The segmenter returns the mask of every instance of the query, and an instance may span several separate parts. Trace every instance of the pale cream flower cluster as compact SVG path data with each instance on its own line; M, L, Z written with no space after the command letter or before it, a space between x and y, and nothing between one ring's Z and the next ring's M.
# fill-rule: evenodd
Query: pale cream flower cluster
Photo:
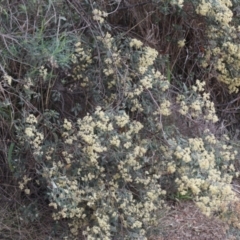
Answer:
M145 47L144 46L142 55L139 59L139 68L138 66L139 73L144 74L145 74L149 67L152 66L158 55L158 52L154 49L150 47Z
M164 99L157 111L154 112L153 115L160 115L167 116L171 115L171 102L168 100Z
M84 87L88 86L88 79L84 74L83 76L83 71L85 71L92 63L93 62L92 57L92 53L90 49L84 49L81 41L77 41L79 42L75 43L75 51L73 55L72 53L71 60L74 65L71 76L72 76L74 80L78 80L83 79L83 81L81 84L82 87Z
M169 4L176 5L181 8L183 7L184 0L172 0L169 2L171 3Z
M170 161L167 165L166 169L168 173L173 173L177 172L180 176L175 181L178 187L178 190L181 195L189 195L190 192L200 209L208 216L221 208L221 211L228 211L228 204L233 202L236 200L236 196L230 185L234 175L238 176L232 163L237 155L237 151L231 146L226 145L222 139L218 139L211 133L209 129L205 129L203 137L194 138L190 138L183 140L174 141L169 139L168 142L170 146L174 146L175 151L172 154L178 159L174 162L169 155L165 155ZM226 141L230 141L227 137Z
M218 58L217 62L216 63L216 68L220 73L219 79L223 82L229 85L229 91L232 92L238 92L238 88L240 85L240 79L238 70L240 65L240 49L239 44L237 44L233 42L228 41L222 44L221 58ZM229 72L229 65L232 70L233 71ZM213 53L214 55L218 55L214 52Z
M196 12L201 15L206 16L211 21L209 25L207 34L210 44L208 49L205 51L202 62L203 67L213 66L213 71L216 77L221 81L228 85L229 91L231 93L239 91L240 81L239 73L240 61L240 52L238 36L238 26L234 27L233 16L233 12L231 8L233 4L231 0L215 0L217 1L209 0L202 0L198 7L196 8Z
M215 108L214 103L210 101L210 94L205 92L204 91L205 82L201 82L197 80L195 85L192 86L192 89L195 94L190 96L192 97L187 99L184 95L180 94L177 96L176 101L179 106L179 108L178 112L183 115L188 116L197 120L204 120L207 122L211 122L215 123L218 121L218 117L217 117Z
M125 96L129 98L134 99L136 97L137 97L142 94L144 90L149 89L151 89L155 80L153 75L151 74L147 75L145 75L139 82L139 84L134 86L133 88L129 87L125 93ZM135 106L137 108L135 109L140 109L141 107L140 103L138 101L134 101L140 106ZM134 104L133 104L133 106L136 105ZM131 102L133 103L135 102Z
M183 40L179 40L178 43L177 43L179 48L183 48L185 46L186 40L184 38Z
M205 181L198 178L189 178L186 176L182 176L180 180L178 177L175 181L177 183L178 187L178 189L181 195L186 195L189 189L191 190L191 191L194 195L198 195L201 191L202 190L201 188Z
M107 85L108 89L111 89L115 87L118 87L118 84L120 84L124 83L124 80L119 79L118 74L120 68L121 70L123 60L121 56L120 57L121 50L118 50L117 46L113 45L114 39L109 32L107 32L102 36L98 36L97 38L102 44L106 50L107 52L106 57L104 60L104 66L102 70L104 75L108 78ZM109 101L111 101L110 98Z
M66 119L64 119L64 123L63 126L64 132L63 130L62 136L64 139L64 141L65 143L70 145L74 143L73 142L77 140L77 138L73 133L72 135L70 131L72 128L72 123Z
M132 98L137 97L141 94L142 94L144 90L143 86L139 85L138 86L134 86L134 88L130 87L127 90L124 94L125 94L125 96L132 99Z
M200 3L196 9L196 12L201 15L203 16L207 16L207 15L211 10L212 6L210 2L207 1L206 3L206 0L202 0L201 3L201 5Z
M12 77L10 75L6 74L3 75L3 79L10 87L12 83Z
M104 36L98 36L97 39L103 43L106 49L111 50L113 45L113 40L114 40L110 33L108 32L106 32Z
M91 56L91 52L88 48L87 50L84 49L81 41L80 41L75 44L75 55L72 55L73 58L77 56L80 61L85 61L87 65L88 64L91 64L92 62ZM73 62L75 63L77 62L74 62L74 59ZM86 66L82 66L85 67L86 69Z
M130 120L128 115L127 115L125 111L122 113L123 114L115 117L116 123L120 128L122 128L128 123L129 123Z
M24 81L24 88L26 89L30 89L31 86L33 86L33 82L31 78L29 77L27 78L25 78Z
M232 4L231 0L219 0L215 1L211 0L201 0L201 2L196 9L196 12L201 15L204 16L213 17L218 22L222 25L229 26L227 25L231 22L233 15L233 14L230 8L232 5Z
M217 140L215 136L214 137L214 133L213 135L207 128L204 132L207 136L206 135L205 139L209 144L214 145L217 143Z
M32 180L32 178L28 178L25 174L23 177L23 180L19 182L19 188L23 191L24 189L25 194L29 195L30 193L30 189L28 188L26 188L27 183L31 180Z
M63 128L68 131L71 130L72 126L71 122L66 119L64 119L64 121Z
M169 162L171 163L168 163L167 168L167 172L171 174L175 172L176 172L176 166L173 162Z
M28 117L27 116L25 122L29 124L37 124L37 119L33 114L29 114Z
M126 157L124 161L123 161L118 165L119 175L119 176L127 182L133 182L133 180L131 174L131 169L129 169L129 167L133 168L134 172L135 171L139 170L142 166L141 165L137 160L139 157L143 157L147 150L142 146L136 146Z
M144 78L140 80L140 84L142 85L144 89L147 89L152 88L152 76L150 75L145 75L147 76L143 77Z
M129 109L133 112L137 111L139 112L143 112L144 110L142 103L139 100L141 95L146 94L153 94L150 92L154 91L157 91L158 88L158 97L165 94L164 92L166 92L169 88L170 84L162 74L151 66L148 67L152 67L151 68L148 74L146 74L142 77L140 77L140 82L139 80L137 84L131 84L131 78L129 81L126 86L127 86L124 92L124 95L128 98L131 103L131 108ZM161 104L157 105L157 109L159 110L155 111L154 115L163 115L168 116L172 113L171 112L170 106L171 107L170 101L166 100L165 97L161 97Z
M174 154L177 158L182 160L187 163L190 162L191 162L191 151L189 147L183 148L182 148L179 146L177 146L177 147Z
M131 102L133 106L131 107L131 111L134 112L136 111L141 112L144 110L142 106L142 105L137 98L135 98L131 100Z
M143 45L143 43L139 40L134 38L133 40L132 38L129 44L129 45L132 49L133 47L137 49L140 49Z
M186 99L184 95L179 94L176 99L176 103L179 104L180 107L178 111L179 111L179 113L183 115L187 115L189 111L189 107L186 101Z
M212 213L221 209L226 212L228 208L228 204L232 203L232 202L236 201L236 196L234 192L228 182L231 181L231 177L229 180L229 176L222 178L220 176L221 173L213 169L209 171L209 175L207 179L191 178L184 176L180 178L176 179L176 184L177 182L179 192L183 195L186 195L190 189L195 197L197 206L201 209L202 212L208 216L212 214ZM201 196L202 191L209 194L206 196ZM225 206L225 208L221 207Z
M42 150L41 150L44 138L44 135L40 132L38 131L36 126L37 124L37 119L33 114L29 114L25 121L26 123L25 130L24 132L27 139L30 140L29 143L33 150L33 153L36 155L41 155L43 154Z
M237 200L237 198L230 184L227 184L225 180L223 179L218 182L211 183L211 184L208 188L209 193L209 197L205 196L206 197L197 197L196 199L196 203L203 213L209 216L215 211L219 211L220 209L223 213L228 211L229 204L231 204Z
M240 59L239 61L240 51L239 44L236 44L234 39L236 38L235 34L233 33L237 31L232 30L232 32L228 34L227 41L224 41L224 43L219 45L219 47L214 46L212 49L208 50L207 55L206 57L205 55L205 59L203 62L203 67L207 66L206 61L210 62L209 58L215 58L214 66L218 72L218 78L229 86L229 90L230 92L234 92L238 91L239 81L240 83L239 78L238 67L236 66L240 66ZM218 30L214 28L215 34L211 33L209 33L209 38L214 39L214 41L218 40L219 39L226 38L226 33L224 30L220 31L216 31ZM229 67L231 68L231 72L229 72ZM225 34L221 34L222 31Z
M169 89L170 85L169 81L166 78L160 71L156 70L156 72L153 68L152 72L154 77L154 81L155 85L156 83L160 84L160 88L162 91L163 92L164 92Z
M120 140L118 136L113 136L110 141L110 144L114 146L119 147L120 145Z
M92 11L93 17L94 20L100 22L98 23L103 23L104 21L104 17L105 19L108 15L106 12L98 10L99 9L95 9Z
M118 51L117 52L115 48L113 48L111 52L110 50L111 58L107 57L104 61L106 64L106 68L103 69L103 71L104 75L108 77L109 76L111 75L112 81L111 80L108 84L108 87L109 89L113 87L111 86L115 86L117 81L115 73L116 72L119 67L120 69L121 63L121 58Z
M56 221L62 218L79 218L84 219L86 216L84 209L80 207L78 207L78 203L82 202L81 198L82 196L85 192L84 191L79 189L77 180L70 181L67 177L60 177L59 175L57 179L56 177L58 176L54 176L56 180L55 179L56 184L56 188L54 188L51 194L52 202L48 205L51 206L56 210L58 210L57 212L53 213L53 217ZM62 189L61 193L58 196L59 190L60 189ZM64 205L67 203L67 198L68 200L68 206Z
M39 70L39 75L45 80L46 80L48 72L47 73L47 68L46 68L43 66L41 66Z
M54 148L53 147L49 147L46 151L45 156L46 160L51 160L52 159L52 155L54 151Z

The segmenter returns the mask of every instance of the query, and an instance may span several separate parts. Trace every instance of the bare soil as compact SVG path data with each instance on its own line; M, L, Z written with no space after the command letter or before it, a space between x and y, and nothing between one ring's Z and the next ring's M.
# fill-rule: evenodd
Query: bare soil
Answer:
M227 223L220 220L215 217L208 218L207 216L203 215L193 202L188 201L180 202L174 206L173 205L169 215L164 219L164 225L166 225L165 234L161 237L154 239L159 240L238 240L235 237L230 235L228 231L229 227Z

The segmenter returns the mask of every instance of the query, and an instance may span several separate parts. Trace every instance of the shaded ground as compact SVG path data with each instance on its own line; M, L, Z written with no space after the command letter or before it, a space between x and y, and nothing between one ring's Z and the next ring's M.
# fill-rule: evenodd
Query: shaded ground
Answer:
M240 239L240 231L236 229L229 228L228 224L216 218L209 218L202 214L199 209L195 206L193 202L185 201L179 203L171 209L169 216L165 218L164 223L167 227L163 236L159 238L155 238L155 240L219 240L236 240Z
M67 234L67 227L64 222L58 223L54 222L49 211L47 207L35 210L33 204L31 204L29 209L25 204L29 205L28 201L21 201L17 195L19 191L14 186L8 185L14 189L8 192L4 191L0 186L0 240L59 240L64 239L65 234ZM34 209L35 214L39 214L39 217L35 216L32 213ZM33 219L36 218L36 220Z

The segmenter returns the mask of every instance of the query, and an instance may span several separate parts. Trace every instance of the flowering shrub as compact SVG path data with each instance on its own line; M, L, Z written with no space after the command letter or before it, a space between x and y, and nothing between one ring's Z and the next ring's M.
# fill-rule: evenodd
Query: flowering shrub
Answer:
M13 122L15 139L14 162L9 154L9 165L17 178L19 189L30 198L40 186L53 212L52 216L55 221L66 219L73 237L79 238L80 230L87 239L146 239L159 224L159 218L167 209L166 196L190 196L207 216L220 211L223 215L228 213L230 204L235 206L236 197L231 185L232 179L239 174L235 166L237 152L228 136L217 134L216 130L219 123L219 117L207 87L207 74L214 76L227 84L231 92L237 91L239 85L238 66L239 51L237 34L238 29L231 24L233 14L231 1L199 1L194 2L194 14L201 16L206 27L208 42L205 50L194 62L201 70L190 84L183 83L183 74L178 72L176 65L187 66L188 54L183 61L178 59L191 50L190 41L179 26L174 26L181 34L174 38L176 57L170 65L171 58L175 56L162 55L157 50L141 40L114 31L109 20L114 13L121 10L121 1L115 1L110 5L102 2L97 4L80 3L81 8L76 2L69 4L79 14L74 14L71 21L80 21L80 25L75 29L87 29L73 36L60 32L68 28L68 22L61 27L64 17L59 17L58 32L55 40L43 40L44 49L40 49L38 40L35 50L42 57L39 63L30 59L33 69L26 66L17 79L4 72L2 79L11 102L17 102L16 109L20 109ZM159 10L159 6L152 14L157 17L172 11L177 14L184 14L184 0L175 1L152 1L152 4L164 4L164 9ZM46 23L39 33L44 32ZM154 36L149 29L149 36ZM133 6L125 6L131 10Z
M236 152L216 138L211 132L205 129L204 136L187 139L176 133L173 138L168 138L164 123L173 113L182 115L186 119L192 119L196 122L208 124L218 122L214 106L208 94L204 92L204 83L198 80L186 97L178 93L175 104L172 97L168 93L169 83L163 75L152 66L157 55L156 51L148 47L144 47L139 40L131 39L127 40L132 56L124 59L117 45L113 44L115 39L108 33L102 38L98 38L99 44L103 44L103 65L102 76L103 87L112 94L104 96L101 103L104 107L97 106L92 113L74 121L65 118L62 124L57 126L45 116L39 120L32 114L25 118L25 123L18 129L22 129L18 134L21 143L28 146L34 159L42 165L40 174L50 186L48 193L49 205L56 209L52 216L56 220L67 218L73 220L69 224L72 234L77 236L79 229L84 229L83 234L92 240L100 236L110 240L116 230L124 236L128 231L128 236L145 237L149 227L158 224L157 217L164 205L164 197L167 193L161 186L165 173L177 176L176 181L177 190L182 196L190 190L193 197L204 213L209 215L220 208L224 204L234 200L235 196L229 185L232 179L234 168L232 162L235 158ZM83 87L90 90L95 84L90 75L87 82L85 76L78 74L78 69L92 69L92 65L96 64L89 55L92 51L80 47L82 43L78 42L73 57L73 77L78 75ZM30 179L25 176L20 184L22 190ZM55 136L53 141L50 136L44 135L44 125L48 130L55 129L47 134ZM120 79L120 72L130 72ZM116 109L107 107L118 103ZM106 58L105 51L109 51L110 57ZM134 54L138 55L138 59L134 61ZM29 189L23 190L29 195ZM127 66L124 61L129 61ZM165 139L165 143L159 140Z
M216 71L216 75L219 80L227 84L230 92L238 92L238 88L240 84L239 73L239 36L238 38L239 26L238 28L239 21L238 17L233 18L234 1L225 1L219 0L217 1L200 1L196 9L196 13L202 16L205 16L209 22L208 33L208 37L209 45L202 62L202 66L208 68L210 67L212 71Z
M216 212L220 209L224 212L228 211L229 204L237 200L236 196L232 189L231 185L232 179L235 175L235 169L233 163L237 153L236 151L232 150L232 146L228 146L221 141L217 140L210 132L206 130L204 136L201 138L189 138L187 142L179 142L175 145L175 149L173 154L179 161L176 163L169 166L168 170L172 172L175 170L178 174L179 178L175 180L178 186L178 190L181 195L186 195L190 189L194 200L202 211L202 212L209 216L212 212Z
M104 111L98 106L92 116L88 115L74 123L65 119L61 129L62 140L57 143L46 143L40 132L36 131L37 125L37 120L33 115L29 115L26 120L23 140L30 142L30 147L34 157L43 164L41 176L51 185L49 192L50 205L57 211L53 214L53 219L69 218L74 220L70 225L72 234L77 235L78 229L88 225L84 233L90 238L103 237L110 240L113 231L134 232L135 236L145 236L147 227L157 224L157 210L160 210L164 204L163 197L166 193L161 188L157 181L160 177L158 173L152 174L151 169L147 164L150 161L146 158L147 146L147 140L139 138L141 130L144 126L138 121L131 121L128 115L123 111L116 112L110 111ZM25 176L19 186L22 190L27 182L31 180ZM88 219L92 219L89 223Z

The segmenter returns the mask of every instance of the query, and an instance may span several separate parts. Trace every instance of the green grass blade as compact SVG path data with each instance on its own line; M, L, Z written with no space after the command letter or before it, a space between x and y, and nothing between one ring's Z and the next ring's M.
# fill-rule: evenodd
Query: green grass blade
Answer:
M9 168L10 168L10 169L12 173L14 169L12 165L12 154L14 147L15 144L13 143L11 143L9 148L8 151L7 159Z

